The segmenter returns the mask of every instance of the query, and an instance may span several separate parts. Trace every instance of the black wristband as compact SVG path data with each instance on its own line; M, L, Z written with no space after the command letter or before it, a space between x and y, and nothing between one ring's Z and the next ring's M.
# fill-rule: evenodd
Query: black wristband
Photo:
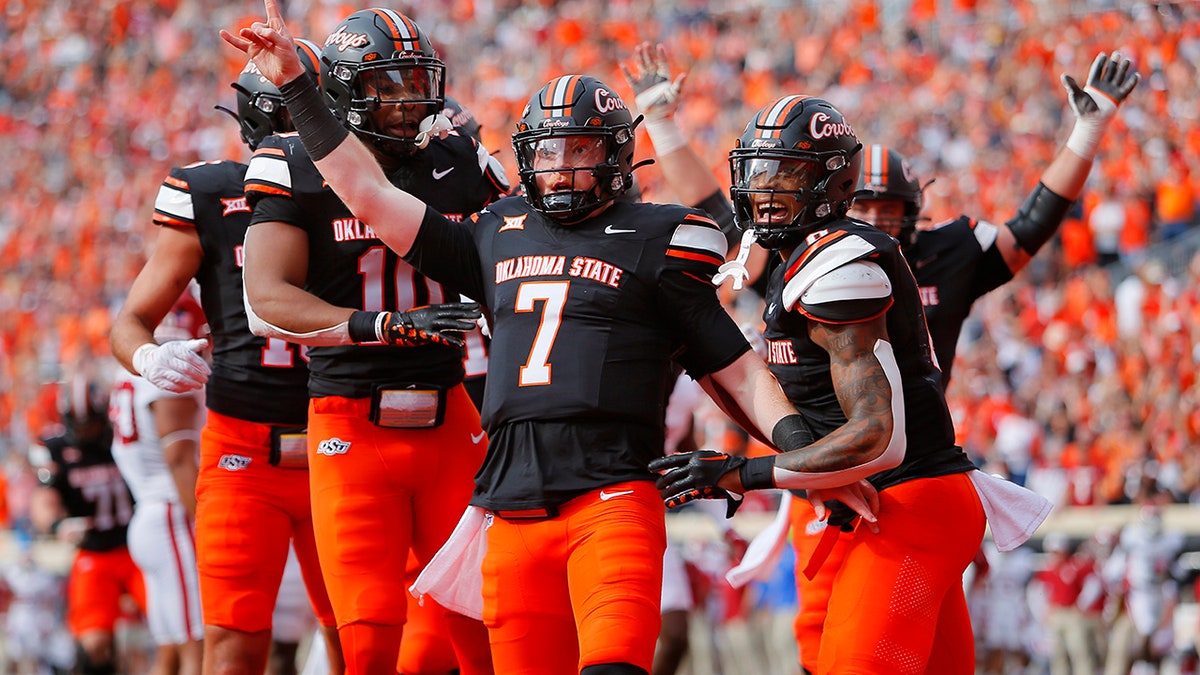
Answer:
M1015 217L1007 223L1009 228L1020 247L1031 255L1035 255L1045 243L1051 239L1057 231L1073 201L1060 196L1039 182L1020 209Z
M804 447L813 443L816 439L806 419L799 412L782 418L777 422L772 431L772 443L779 449L785 452Z
M377 320L381 312L359 310L352 313L348 321L347 330L351 341L355 343L373 343L379 341L376 326Z
M331 112L312 78L306 73L279 86L284 103L303 144L312 160L317 161L325 157L343 142L350 133Z
M739 468L739 475L744 491L764 489L771 489L776 487L774 478L775 456L763 456L750 459Z

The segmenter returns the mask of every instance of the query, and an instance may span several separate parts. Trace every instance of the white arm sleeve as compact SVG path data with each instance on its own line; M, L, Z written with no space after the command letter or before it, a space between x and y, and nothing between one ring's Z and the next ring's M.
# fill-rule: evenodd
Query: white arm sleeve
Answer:
M877 340L873 350L883 369L891 389L891 409L893 421L892 435L886 448L880 456L859 465L836 471L824 472L796 472L776 466L772 473L777 487L787 489L818 489L842 486L897 466L903 461L906 451L906 433L904 399L900 373L890 344L884 340Z
M247 293L243 288L243 298L244 306L251 332L260 337L279 338L298 344L314 346L326 346L349 345L354 344L348 333L348 322L342 322L324 329L302 333L291 332L265 321L254 312Z

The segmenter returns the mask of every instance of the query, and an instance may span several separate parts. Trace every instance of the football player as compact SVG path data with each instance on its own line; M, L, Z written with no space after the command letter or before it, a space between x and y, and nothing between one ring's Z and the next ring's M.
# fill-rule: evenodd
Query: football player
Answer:
M948 388L959 332L975 300L1014 277L1059 227L1070 203L1079 198L1107 124L1136 85L1139 77L1126 58L1102 53L1095 58L1083 89L1069 75L1062 75L1077 122L1070 138L1043 174L1040 183L1011 221L996 225L964 215L931 228L918 228L924 189L904 157L891 148L875 144L865 148L857 195L847 215L872 224L895 237L917 280L943 386ZM642 76L629 78L638 95L639 106L662 121L651 129L656 149L666 148L674 161L660 161L669 184L679 190L704 183L696 174L704 170L673 120L682 77L671 79L664 49L643 47L635 54ZM825 611L834 576L852 535L844 533L812 579L796 570L802 602L795 626L803 665L810 673L816 670ZM826 527L807 500L792 500L790 517L799 561L810 559ZM716 215L732 211L719 194L704 203ZM684 196L699 199L701 194L693 192Z
M267 664L271 641L272 613L291 542L295 545L313 607L330 647L331 672L341 672L334 617L320 574L312 527L304 435L307 411L307 358L300 346L281 339L265 339L251 334L242 301L243 242L251 213L242 188L247 165L236 160L197 163L172 169L158 190L153 221L159 228L153 252L136 279L114 323L110 338L113 354L128 369L164 391L183 393L206 385L207 418L200 439L200 457L196 487L196 545L204 626L204 667L214 672L260 675ZM249 63L234 83L241 139L253 150L273 133L292 129L278 90ZM211 329L212 367L202 356L208 340L171 340L158 344L153 332L193 278L199 283L201 304ZM307 73L316 74L320 48L301 39L296 49Z
M205 417L203 389L175 394L155 387L145 379L119 369L110 398L109 414L114 430L112 456L137 502L128 529L128 545L132 558L142 573L147 591L147 624L157 647L153 672L163 675L174 674L198 675L201 671L203 625L193 529L199 436ZM198 339L208 332L204 314L188 288L154 333L158 341Z
M665 530L663 509L645 464L664 448L663 408L676 354L692 373L726 392L759 434L770 436L778 423L791 424L796 416L763 364L719 303L710 280L724 258L727 242L717 225L697 210L617 199L632 185L635 122L621 98L600 80L578 74L554 78L531 97L512 138L524 193L498 201L459 224L390 182L370 161L370 150L330 115L318 93L303 77L275 1L266 0L267 21L222 37L254 58L286 95L305 148L335 190L386 244L431 278L460 284L468 297L479 299L490 315L493 341L483 413L490 434L488 452L461 528L442 553L462 569L452 586L480 585L482 595L467 599L488 625L497 672L649 673L658 632ZM362 330L361 318L350 316L349 333ZM471 545L486 536L486 550ZM866 495L856 492L865 512Z
M256 334L309 345L309 456L315 532L349 673L395 671L406 617L406 566L410 547L424 564L451 533L472 492L472 478L483 460L486 443L478 412L463 387L462 334L474 327L478 307L466 303L438 304L460 299L460 288L428 278L386 246L378 231L378 216L347 207L331 189L296 135L267 138L255 153L246 176L246 194L254 211L246 242L246 309ZM507 181L485 148L443 116L445 67L428 37L411 18L390 9L363 9L348 15L326 39L317 101L339 129L361 140L363 167L425 198L449 220L470 215L507 191ZM463 673L491 672L486 629L480 621L447 613L447 621Z
M37 450L38 477L42 486L34 492L29 510L34 529L75 545L77 549L68 578L67 623L78 644L77 668L85 675L110 675L116 672L114 628L121 611L120 598L128 593L145 612L146 592L142 576L132 559L127 545L127 531L134 508L133 498L111 454L113 431L108 419L108 391L80 371L59 386L59 407L64 433L44 440Z

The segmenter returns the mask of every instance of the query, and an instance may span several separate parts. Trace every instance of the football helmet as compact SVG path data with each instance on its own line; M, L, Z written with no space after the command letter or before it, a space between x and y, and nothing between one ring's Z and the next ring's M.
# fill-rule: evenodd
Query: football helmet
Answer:
M262 76L254 62L250 60L236 81L230 85L237 91L237 111L234 115L240 126L242 140L252 149L256 149L263 139L273 134L295 130L285 108L281 93L272 83ZM306 70L312 77L317 77L320 49L315 43L304 39L295 39L297 51Z
M900 242L902 247L909 247L914 244L917 234L917 225L923 201L923 188L907 160L899 153L887 146L873 143L865 148L858 190L855 196L855 203L879 200L897 201L903 204L904 210L899 223L887 222L874 222L870 224L893 234Z
M634 119L624 102L616 92L595 78L578 75L566 75L550 81L533 96L525 107L512 138L512 143L525 198L534 209L564 224L578 222L627 191L633 183L634 130L642 118ZM544 195L537 184L538 174L566 174L570 176L570 189L552 191ZM574 146L579 153L586 144L594 147L595 163L575 164L568 162L564 152ZM595 177L594 185L578 190L580 173Z
M853 200L860 167L862 146L852 127L835 107L824 99L792 94L779 99L757 112L730 153L731 195L737 225L742 229L753 229L758 243L766 248L777 249L799 245L805 235L827 222L844 216Z
M321 55L323 66L320 76L320 85L329 106L339 120L349 129L388 156L406 156L424 145L420 135L444 106L444 83L445 67L425 33L409 17L389 9L374 8L356 11L343 20L326 40ZM384 122L374 115L386 105L399 111Z
M75 445L88 445L105 441L111 437L111 427L109 423L107 390L91 379L81 374L76 374L68 380L58 385L58 409L67 439Z

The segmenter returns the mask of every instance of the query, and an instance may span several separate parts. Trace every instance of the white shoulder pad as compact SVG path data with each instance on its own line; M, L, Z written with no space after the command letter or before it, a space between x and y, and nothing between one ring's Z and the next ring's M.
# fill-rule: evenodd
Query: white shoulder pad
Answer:
M161 185L155 201L154 209L179 220L194 222L194 208L192 196L189 190L179 188L174 185L165 182Z
M288 163L285 157L279 155L259 153L252 156L245 177L246 182L254 181L269 183L291 189L292 185L290 170Z
M844 237L823 250L812 259L805 262L792 278L787 280L781 295L785 310L791 311L796 303L812 284L826 274L874 250L873 246L861 237L852 235Z
M976 239L980 246L981 250L986 251L994 244L998 235L998 227L989 222L980 220L976 222L973 232Z
M890 297L892 287L889 279L884 271L876 263L867 261L858 261L838 268L816 279L801 296L800 300L806 304L820 304L838 301Z

